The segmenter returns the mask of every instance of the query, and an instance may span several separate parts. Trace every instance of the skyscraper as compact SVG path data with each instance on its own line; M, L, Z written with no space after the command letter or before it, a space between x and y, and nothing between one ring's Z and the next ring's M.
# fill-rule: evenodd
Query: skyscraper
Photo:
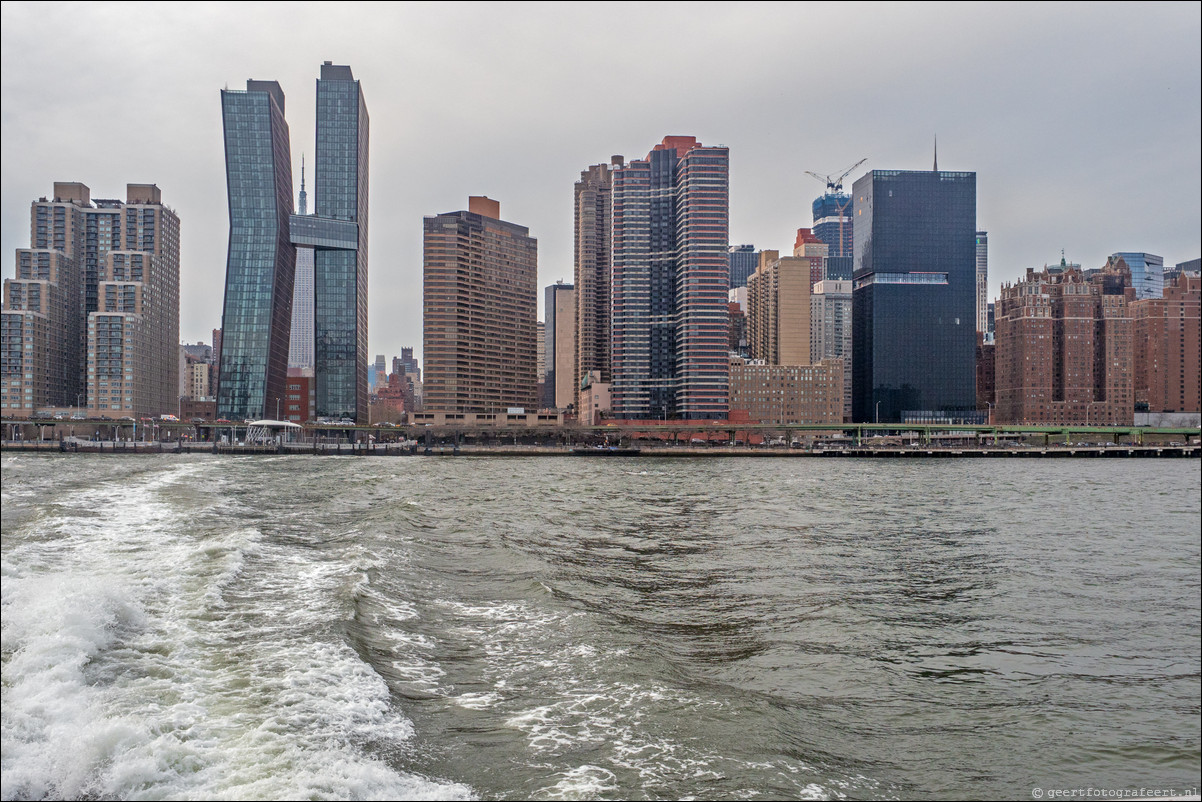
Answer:
M853 323L853 419L858 422L889 422L975 418L975 245L976 219L975 172L873 170L855 182L853 189L854 246Z
M297 250L290 339L289 360L289 368L313 368L314 361L314 249L300 246ZM307 193L305 187L304 161L302 157L301 184L297 214L301 216L308 216Z
M621 156L612 156L610 164L593 165L582 173L574 188L574 273L576 293L576 361L572 381L574 388L579 388L581 380L593 371L599 372L601 382L609 382L611 377L610 352L611 322L611 272L613 167L619 167L625 162Z
M829 246L829 257L851 256L853 252L854 234L854 222L852 216L852 198L840 191L826 193L815 199L812 205L813 234Z
M759 256L753 244L730 245L728 251L729 273L729 289L736 289L747 286L748 280L758 267L759 261Z
M807 365L811 363L811 269L816 264L821 265L824 255L780 257L777 251L765 250L760 252L760 264L748 282L747 333L751 358L763 360L770 365ZM817 248L824 252L828 246L816 241Z
M499 203L486 197L471 197L468 210L446 213L424 219L423 361L424 360L424 408L434 411L496 413L511 407L536 409L537 242L525 227L499 219Z
M315 217L329 222L326 227L336 242L314 243L315 348L316 413L319 417L346 418L366 423L368 398L367 365L368 309L368 177L369 119L361 86L349 67L324 62L317 83L315 198Z
M1135 290L1135 295L1137 300L1163 297L1164 279L1164 266L1163 257L1155 254L1140 252L1120 252L1112 254L1112 258L1123 258L1131 272L1132 286Z
M230 227L217 398L217 417L235 420L274 417L276 405L285 399L296 253L290 238L289 220L293 206L289 129L284 116L285 96L278 82L248 80L246 90L225 90L221 92L229 201Z
M173 413L178 410L179 218L162 203L159 188L152 184L128 184L126 201L91 198L89 188L81 183L54 183L54 198L35 201L31 210L31 248L18 250L16 278L5 280L0 359L0 406L6 416L27 417L44 408L88 405L91 414L102 418Z
M728 312L728 148L704 146L693 137L668 136L642 160L636 160L614 171L613 210L613 278L612 393L614 417L625 419L726 419L729 407Z
M577 353L576 344L576 292L573 285L560 282L545 288L545 358L546 362L545 379L546 386L544 407L562 409L575 406L578 387L575 383L574 374Z
M222 94L231 223L218 397L218 414L232 419L272 417L284 396L293 330L293 303L299 245L304 269L296 323L298 368L308 356L315 370L315 406L318 417L365 421L367 416L367 274L369 121L361 88L348 67L324 62L317 84L315 214L307 215L307 195L302 191L300 214L293 214L289 132L284 116L284 93L276 81L248 81L246 92L225 90ZM312 292L308 292L309 264L312 268ZM311 336L312 356L306 353Z
M976 332L984 334L989 332L988 313L988 233L984 231L976 231L976 238Z

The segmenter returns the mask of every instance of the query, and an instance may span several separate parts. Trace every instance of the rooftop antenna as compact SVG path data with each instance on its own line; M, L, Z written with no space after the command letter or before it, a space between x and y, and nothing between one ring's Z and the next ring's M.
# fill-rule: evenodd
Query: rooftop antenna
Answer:
M937 157L937 135L934 135L934 158L933 171L938 172Z

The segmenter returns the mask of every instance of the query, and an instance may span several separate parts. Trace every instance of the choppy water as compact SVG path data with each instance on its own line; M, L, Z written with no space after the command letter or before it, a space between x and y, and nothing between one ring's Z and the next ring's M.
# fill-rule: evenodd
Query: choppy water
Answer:
M1199 781L1201 675L1200 463L1182 460L929 461L767 460L107 457L18 455L3 458L3 797L190 798L1029 798L1032 788L1197 788Z

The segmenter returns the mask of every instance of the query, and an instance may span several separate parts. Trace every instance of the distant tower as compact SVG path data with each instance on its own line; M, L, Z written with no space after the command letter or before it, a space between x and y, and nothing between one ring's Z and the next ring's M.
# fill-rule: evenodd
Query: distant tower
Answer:
M989 334L988 305L988 235L986 231L976 231L976 252L975 256L976 278L976 329L978 333Z
M298 247L297 251L292 313L289 361L289 368L314 368L314 248ZM307 216L307 193L305 187L304 159L302 155L302 165L298 207L298 216Z

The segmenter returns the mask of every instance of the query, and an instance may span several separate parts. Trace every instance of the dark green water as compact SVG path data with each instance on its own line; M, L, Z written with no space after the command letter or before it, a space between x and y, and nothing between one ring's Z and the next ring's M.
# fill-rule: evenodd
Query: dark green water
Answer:
M240 798L1031 798L1033 788L1166 789L1198 793L1202 681L1199 462L1182 460L922 461L118 457L21 455L3 461L3 797Z

